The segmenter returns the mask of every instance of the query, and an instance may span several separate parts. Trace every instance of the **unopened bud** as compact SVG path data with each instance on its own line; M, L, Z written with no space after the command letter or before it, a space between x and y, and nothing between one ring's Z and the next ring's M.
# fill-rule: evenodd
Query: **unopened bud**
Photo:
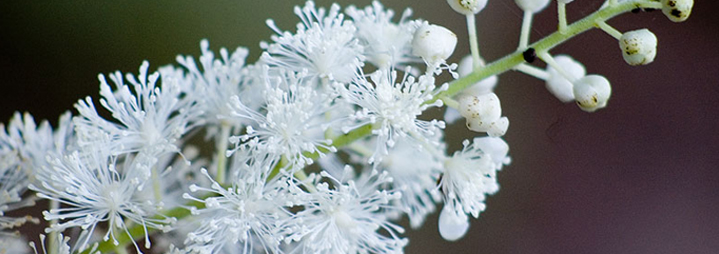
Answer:
M546 87L550 93L551 93L561 101L565 103L573 101L575 97L574 96L572 81L579 79L586 75L586 72L584 66L569 56L565 55L558 55L553 58L559 66L561 66L565 73L573 79L569 80L564 75L550 65L547 65L547 73L549 76L546 81Z
M690 15L693 7L694 1L692 0L662 0L662 11L671 21L676 22L681 22L686 20Z
M427 62L432 63L444 62L454 51L457 41L457 36L449 30L443 27L436 25L431 25L425 24L418 28L415 33L412 42L412 51L413 55L421 57Z
M641 29L624 33L619 40L619 45L621 49L624 60L629 64L634 66L637 65L645 65L651 63L655 58L657 51L657 37L652 32L647 29Z
M588 75L576 81L574 85L574 94L576 102L581 109L588 112L593 112L599 109L606 107L608 101L611 95L611 87L609 82L605 77L598 75Z
M471 15L476 14L486 7L486 3L487 5L487 0L447 0L447 1L451 8L461 14L467 15Z
M551 0L515 0L515 2L521 9L525 11L529 11L533 13L537 13L547 7L550 1Z

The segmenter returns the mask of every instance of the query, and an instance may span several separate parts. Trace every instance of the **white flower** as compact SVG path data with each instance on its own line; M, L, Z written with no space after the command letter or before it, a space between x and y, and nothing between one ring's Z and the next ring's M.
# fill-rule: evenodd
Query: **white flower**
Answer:
M417 118L425 110L430 107L443 105L440 99L433 103L425 103L441 90L446 89L446 85L435 91L434 78L428 75L424 75L416 79L405 71L405 76L397 82L397 72L393 70L385 70L381 69L369 75L369 80L361 73L356 76L355 80L346 87L340 84L337 88L345 100L360 107L350 118L358 122L356 126L345 127L342 131L347 132L353 129L366 124L373 124L372 133L378 137L374 154L369 159L369 163L373 163L388 154L388 148L392 147L397 141L408 137L420 141L418 145L431 142L425 137L436 136L445 125L443 121L434 119L430 121L421 120Z
M22 237L16 234L5 233L3 231L0 235L0 253L5 254L26 254L30 253L28 248L27 241Z
M42 252L38 252L38 250L34 242L30 242L30 247L34 250L35 254L71 254L72 250L69 244L70 237L65 236L61 233L57 233L59 234L55 234L55 239L47 239L46 235L42 234L39 236L41 245ZM88 253L93 254L100 254L98 251L92 250ZM48 247L52 248L54 249L48 249Z
M174 218L156 219L156 210L151 203L144 202L142 190L138 187L143 184L138 177L132 175L137 169L130 158L123 158L118 164L118 158L108 156L109 151L103 150L95 150L82 153L77 152L61 157L47 157L53 170L46 174L38 175L38 181L42 183L42 188L30 184L30 189L37 191L39 197L56 201L62 204L61 208L48 210L43 212L44 220L60 220L59 223L50 225L46 232L56 231L61 232L68 228L79 226L82 230L75 247L79 250L84 249L98 224L105 222L112 228L104 235L103 240L111 239L117 244L116 232L127 232L130 222L142 225L145 230L145 247L149 249L150 245L147 227L165 230L170 230L168 224L172 223ZM138 253L140 248L135 243Z
M186 194L184 198L204 203L206 207L198 211L193 207L192 214L197 215L202 215L201 226L192 232L188 234L186 242L188 250L206 254L220 253L224 248L233 249L238 253L253 253L257 252L270 253L277 253L280 243L291 230L282 222L288 218L290 213L281 207L291 202L287 199L289 195L282 194L284 188L281 181L273 181L269 183L256 175L247 175L235 181L230 189L222 187L210 177L206 170L202 168L202 172L212 183L211 188L206 188L194 185L189 189L193 192L202 191L217 195L203 199L190 196Z
M381 168L386 170L393 179L392 188L402 194L400 199L396 201L394 205L401 211L407 214L410 221L410 226L415 229L419 228L423 223L427 215L435 211L435 203L442 199L437 187L437 182L443 166L441 161L442 160L426 149L436 149L433 147L417 147L412 142L400 141L390 150L388 155L382 161Z
M274 43L270 44L263 42L261 46L265 51L260 60L267 64L298 72L307 71L311 77L347 82L352 79L355 69L361 66L364 59L363 48L354 36L356 29L352 22L344 19L344 15L339 12L340 7L336 4L332 5L328 12L323 8L315 9L313 1L307 1L303 8L295 6L295 14L303 21L298 24L296 33L283 32L277 28L272 20L267 21L268 26L278 34L271 37Z
M495 193L499 188L496 177L497 170L501 169L502 165L508 162L506 155L508 148L505 142L499 138L493 137L483 137L481 138L475 138L471 144L467 139L463 143L463 149L454 153L454 155L445 161L445 169L441 179L440 184L445 200L445 209L451 209L450 212L469 214L476 218L485 208L484 200L486 195Z
M293 240L300 241L296 251L304 253L402 253L402 249L408 241L396 234L404 232L400 226L390 223L383 213L383 209L391 209L390 202L399 198L400 194L395 191L382 190L380 187L391 182L386 172L382 173L373 170L356 181L352 180L342 182L323 171L320 175L331 180L332 186L326 182L321 182L316 184L313 192L307 193L309 202L303 205L303 210L295 215L295 220L302 222L302 230L295 233L291 236Z
M230 54L224 47L220 51L220 59L215 59L214 53L209 48L208 40L202 40L200 44L202 55L198 58L203 70L200 70L192 57L177 57L177 61L188 71L190 92L189 90L187 96L192 96L198 103L199 110L203 112L201 117L206 124L216 127L224 123L239 127L244 123L241 119L231 118L230 97L234 95L241 96L243 100L261 95L262 87L253 85L260 82L252 82L256 72L248 72L244 62L249 52L246 48L240 47ZM252 108L259 108L259 102L249 106Z
M161 76L157 71L148 77L149 62L144 61L140 68L137 79L131 74L124 76L130 84L126 85L120 72L116 72L110 75L110 79L114 82L116 90L112 89L107 83L104 75L99 74L100 86L100 104L112 114L113 120L106 120L99 115L92 102L90 97L79 101L75 106L80 115L74 118L80 144L84 146L101 147L106 147L115 155L136 152L141 152L150 158L168 153L179 152L176 142L192 127L192 122L201 112L195 109L195 101L185 100L182 93L183 89L179 84L179 77L162 77L162 85L156 85Z
M358 9L354 6L350 6L344 11L352 18L357 29L356 35L364 49L364 54L369 62L381 69L405 66L410 63L422 62L411 54L411 43L416 26L407 20L412 13L410 9L405 10L397 24L390 22L395 12L391 10L385 10L381 3L377 1L373 1L371 6L368 6L363 9Z
M246 155L250 164L256 164L260 168L266 168L278 160L281 155L290 161L289 166L303 166L314 162L306 153L317 153L322 154L328 151L335 152L335 148L331 146L331 140L324 137L323 132L329 125L324 122L325 113L331 110L330 103L332 98L328 94L318 93L315 88L306 85L306 74L302 73L297 74L281 70L276 73L272 72L265 68L265 78L266 90L264 95L266 115L264 115L247 107L237 96L233 96L232 103L233 116L249 120L253 124L248 126L245 134L231 137L230 141L237 146L232 152L240 151Z

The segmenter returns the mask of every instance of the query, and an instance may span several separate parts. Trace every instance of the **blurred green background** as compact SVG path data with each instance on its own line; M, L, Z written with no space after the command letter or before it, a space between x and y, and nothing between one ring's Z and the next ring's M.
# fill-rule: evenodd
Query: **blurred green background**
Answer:
M553 50L554 54L567 53L585 64L588 72L605 75L613 84L613 95L608 108L593 114L584 113L573 104L561 104L547 92L542 81L513 72L502 75L496 92L511 123L506 136L513 162L499 174L501 191L487 200L488 209L472 225L467 236L456 242L445 242L436 231L437 215L429 218L420 231L407 230L409 253L719 253L719 139L718 130L719 82L717 67L719 63L718 1L697 1L692 17L686 23L676 24L669 21L659 12L627 14L608 22L623 31L649 27L659 38L658 56L654 63L641 67L627 66L622 59L615 39L597 30L585 33ZM98 74L117 70L136 73L141 61L148 60L153 67L173 63L177 54L199 56L199 40L209 38L211 49L248 47L251 53L248 62L254 62L260 54L258 43L273 34L265 25L265 19L274 18L281 29L294 31L297 20L291 7L305 3L301 1L27 1L4 0L0 4L0 122L7 122L14 111L29 111L38 119L48 119L54 124L61 113L72 108L75 101L86 96L98 97ZM482 56L491 61L515 50L521 21L520 10L510 0L490 0L487 8L477 18ZM443 0L427 1L385 1L385 5L400 14L405 7L412 7L415 17L448 27L459 35L460 41L452 62L468 53L464 18L454 13ZM532 41L556 30L555 3L535 17ZM602 0L580 0L568 5L569 20L575 20L597 9ZM473 136L460 124L446 129L453 149L459 148L460 140ZM335 1L342 5L367 6L371 1ZM26 227L23 233L34 237L41 232ZM316 1L318 6L329 6L333 1Z

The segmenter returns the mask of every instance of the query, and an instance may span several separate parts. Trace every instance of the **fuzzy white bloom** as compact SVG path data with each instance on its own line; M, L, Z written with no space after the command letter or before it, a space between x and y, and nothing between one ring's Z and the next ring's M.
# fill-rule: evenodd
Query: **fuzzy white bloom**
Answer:
M260 44L265 51L260 60L267 64L298 72L307 71L311 77L316 77L343 82L349 82L354 75L355 69L362 66L364 61L363 48L355 37L356 28L350 20L344 20L344 15L340 13L338 4L333 4L327 12L324 8L316 9L312 1L307 1L303 9L296 5L294 12L303 21L298 24L296 33L282 32L271 19L267 21L268 26L278 34L271 37L274 43L270 44L264 42Z
M647 29L640 29L638 30L630 31L623 34L618 41L619 41L619 46L622 51L622 55L625 61L630 65L636 66L637 65L645 65L653 62L657 52L657 37L652 32Z
M384 70L380 69L369 75L369 80L360 72L353 82L346 87L340 84L337 88L342 98L348 102L361 108L349 117L357 122L356 126L342 128L345 133L353 129L369 123L374 126L372 133L377 136L377 146L374 153L369 159L369 163L373 163L388 154L388 148L392 147L398 140L410 137L419 140L420 144L430 142L426 137L436 136L445 125L443 121L439 120L424 121L417 118L424 110L430 107L443 105L440 99L431 104L425 103L441 90L446 89L446 85L439 89L435 89L434 78L428 75L424 75L416 79L405 71L405 75L401 80L397 80L397 72L393 70Z
M34 242L29 243L35 254L72 254L72 249L70 243L69 245L70 238L60 233L55 235L55 239L50 238L48 239L43 233L39 236L41 247L42 252L39 252ZM88 252L91 254L101 254L97 251L92 249ZM53 249L48 249L48 247L51 248ZM52 242L54 244L49 244Z
M549 5L550 1L551 0L515 0L515 2L522 10L527 11L534 13L537 13L541 11Z
M323 171L320 176L331 181L333 188L326 182L319 182L320 177L311 177L315 179L314 192L308 193L309 203L303 205L303 210L295 214L295 220L303 222L302 229L291 236L295 240L300 242L295 252L311 253L402 253L402 248L407 244L407 240L399 237L398 233L404 233L403 228L388 221L384 213L386 209L392 209L389 203L400 198L398 191L384 190L380 187L393 182L387 173L372 170L356 180L341 181ZM346 167L346 172L351 171L351 167Z
M565 103L574 101L573 84L572 82L585 76L586 72L584 67L581 63L566 55L558 55L554 57L555 62L562 68L563 72L571 78L570 80L558 70L549 65L547 65L546 71L549 76L546 80L546 87L549 92L553 94L556 98Z
M248 99L260 95L261 88L254 84L260 82L252 82L253 72L248 72L244 62L249 52L246 48L240 47L230 54L224 47L220 51L220 58L215 60L215 54L209 48L208 40L202 40L200 46L202 54L199 59L202 69L201 71L192 57L177 56L177 60L188 72L189 90L186 95L193 97L198 103L198 109L204 113L200 116L205 124L217 126L224 124L238 127L245 123L238 118L231 118L230 97L234 95L241 96L242 99ZM251 108L259 108L259 102L258 105L250 105Z
M264 115L247 107L237 96L232 96L232 104L233 116L249 120L252 124L247 127L245 134L231 137L230 141L237 146L232 152L239 151L246 154L249 164L259 163L259 168L267 168L282 156L289 160L289 167L309 165L314 161L304 153L306 152L323 154L328 151L335 152L335 148L331 146L331 140L324 137L324 132L330 124L325 123L325 113L331 110L330 102L333 98L328 94L318 92L306 83L306 74L281 71L275 74L265 67L265 80L266 88L264 96L265 103L264 108L266 112Z
M401 211L407 214L412 228L417 229L422 225L427 215L435 211L435 203L441 200L441 195L438 190L437 185L437 181L442 170L443 165L440 159L427 149L436 149L433 147L417 147L412 142L400 141L391 149L389 153L382 161L381 168L386 170L393 179L392 188L396 190L402 194L400 199L395 202L395 206Z
M473 15L478 13L485 8L488 1L486 0L446 0L452 9L461 14L466 15Z
M682 22L688 19L691 13L693 7L694 1L692 0L661 0L662 6L662 11L671 21L676 22Z
M412 42L412 54L421 57L427 64L429 69L434 69L446 62L453 52L457 43L457 36L448 29L437 25L431 25L425 22L419 25L414 34Z
M99 115L90 97L79 101L75 106L80 115L74 118L80 146L92 146L87 149L108 149L114 155L139 152L149 159L148 164L154 163L154 157L165 154L179 152L177 145L178 140L193 126L193 121L201 112L197 110L195 102L184 99L183 90L179 81L180 77L162 77L162 84L157 84L161 74L157 72L148 75L149 63L145 61L141 66L137 78L129 73L124 77L130 83L126 85L122 75L119 71L109 75L116 89L112 89L102 74L98 76L100 83L100 104L112 114L113 120L106 120Z
M478 132L485 132L491 136L503 136L507 131L509 122L507 117L501 117L501 107L499 99L495 93L482 94L484 95L474 96L468 95L462 96L459 100L459 114L466 118L466 125L470 130Z
M16 233L12 234L10 233L0 232L0 253L5 254L26 254L30 253L26 239L23 238Z
M77 152L61 157L49 157L48 160L53 170L45 175L37 175L38 179L42 184L42 189L31 184L29 188L37 192L39 197L59 202L64 207L43 211L44 220L60 220L58 224L53 224L46 228L46 232L61 232L68 228L77 227L82 229L74 250L81 250L85 248L99 223L107 223L112 229L103 235L103 240L111 240L117 244L116 232L128 233L128 222L140 224L145 228L145 248L150 248L150 243L147 228L154 228L164 230L170 230L168 224L173 223L174 218L156 219L157 210L152 204L144 201L140 187L143 183L133 176L138 169L133 169L137 165L129 158L125 158L119 168L117 158L108 156L109 150L95 150L83 153ZM61 182L61 184L50 184L54 182ZM140 248L135 243L138 253ZM55 186L64 186L59 188Z
M288 199L289 195L282 195L284 187L282 181L265 182L264 178L250 173L234 182L231 187L225 188L211 178L206 169L202 169L202 173L211 181L211 189L194 185L189 189L193 192L201 191L216 194L213 196L202 199L186 194L184 198L200 202L205 204L205 208L198 210L193 208L192 213L196 215L202 215L201 226L192 232L188 234L186 242L188 250L206 254L223 253L223 249L232 249L236 253L277 253L281 242L291 229L284 221L289 218L289 213L282 206L291 203Z
M345 11L353 20L354 24L357 28L356 35L364 49L364 54L367 60L379 68L384 69L392 67L401 67L411 63L422 62L417 58L412 56L411 51L411 44L416 26L411 22L408 19L412 12L409 8L404 11L398 23L392 23L391 19L394 15L394 11L389 9L385 10L381 3L377 1L373 1L371 6L368 6L363 9L359 9L353 6L349 6Z
M466 215L471 214L476 219L485 208L484 200L486 195L494 194L499 188L496 177L496 173L505 164L509 162L507 155L508 147L504 141L495 137L474 138L472 144L467 139L463 143L463 149L454 153L452 157L447 158L445 162L445 169L441 179L440 184L444 197L445 206L440 216L440 229L443 236L449 240L455 240L461 238L466 230L464 223L467 219Z
M599 109L606 107L608 101L611 95L611 87L609 82L605 77L598 75L588 75L576 81L574 85L574 95L578 106L583 110L589 112L593 112Z

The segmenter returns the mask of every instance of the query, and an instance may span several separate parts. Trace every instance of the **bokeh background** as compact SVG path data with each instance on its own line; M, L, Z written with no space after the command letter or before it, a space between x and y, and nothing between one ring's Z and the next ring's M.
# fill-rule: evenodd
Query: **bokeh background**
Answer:
M591 114L582 111L572 104L562 104L547 92L542 81L512 71L502 75L496 92L511 123L506 136L513 162L499 174L501 190L486 201L488 208L472 225L467 236L456 242L446 242L436 233L437 216L431 216L420 231L407 230L409 253L719 253L719 101L719 1L697 1L689 21L673 24L659 12L626 14L608 22L622 32L647 27L659 37L658 55L654 63L640 67L627 66L622 59L616 40L598 30L589 31L553 50L552 54L569 54L584 64L588 72L605 75L613 84L613 93L608 108ZM273 33L265 25L265 19L274 18L280 28L293 31L296 20L291 7L304 1L95 1L33 1L5 0L0 3L0 122L7 122L15 111L30 112L38 119L48 119L53 123L79 99L87 96L98 97L97 74L118 71L135 73L143 59L155 67L172 63L178 54L199 56L199 40L208 37L212 49L246 46L251 52L248 62L254 62L260 53L258 44ZM509 0L492 0L477 18L482 56L491 61L515 50L521 21L521 11ZM385 5L400 13L407 6L413 7L414 16L451 28L461 39L452 61L468 53L464 18L454 13L443 0L426 1L385 1ZM532 40L538 39L556 29L555 3L535 17ZM601 0L579 0L568 5L569 20L576 20L601 6ZM474 136L461 125L448 127L453 150L460 147L460 140ZM27 228L22 232L34 237L40 233L36 228ZM328 6L333 1L317 0L318 6ZM351 3L363 7L371 2L358 0ZM337 0L340 5L346 6L351 2Z

